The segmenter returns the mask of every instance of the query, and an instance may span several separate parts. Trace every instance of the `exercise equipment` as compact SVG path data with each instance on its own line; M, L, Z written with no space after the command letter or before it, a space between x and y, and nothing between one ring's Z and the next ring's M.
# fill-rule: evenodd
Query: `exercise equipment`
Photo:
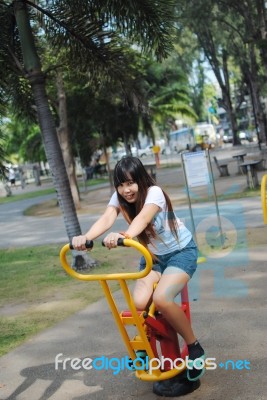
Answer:
M137 241L130 239L119 239L117 245L127 247L132 247L141 253L144 257L146 261L146 267L144 270L137 272L113 273L109 274L82 274L72 269L67 260L67 252L71 249L71 245L67 244L61 249L60 256L61 263L66 272L74 278L84 281L98 281L102 288L117 326L129 355L132 364L135 368L135 373L136 377L144 381L149 381L155 383L154 392L158 394L168 396L168 389L171 397L185 394L193 391L200 385L199 381L195 382L189 382L182 374L182 380L180 384L175 378L174 384L179 386L177 390L169 390L172 386L172 379L183 373L186 368L186 357L188 353L187 347L185 343L180 344L182 340L161 313L156 310L154 303L151 304L148 311L137 311L126 281L139 279L144 277L151 271L152 265L152 258L148 250ZM116 303L109 288L108 282L114 280L118 281L125 300L129 310L119 311ZM191 322L189 297L187 284L185 285L181 293L181 306L187 318ZM161 381L165 381L166 390L163 394L158 386ZM134 327L136 331L132 337L129 336L128 329L129 326ZM93 248L93 241L85 243L87 248ZM140 351L142 351L143 357L139 357Z

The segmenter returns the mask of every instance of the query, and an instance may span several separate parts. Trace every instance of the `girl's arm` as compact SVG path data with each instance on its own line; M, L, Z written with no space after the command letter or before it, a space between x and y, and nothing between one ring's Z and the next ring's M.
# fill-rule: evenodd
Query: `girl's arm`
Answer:
M153 219L156 214L160 211L160 207L159 207L155 204L146 204L142 209L139 214L135 217L129 226L126 232L126 234L130 236L131 237L136 237L146 229L148 225Z
M75 236L73 237L72 242L74 249L79 250L85 250L85 242L88 240L93 240L100 236L108 230L114 223L119 213L119 209L113 206L108 206L105 211L103 215L95 222L85 235Z
M132 221L124 235L117 233L112 232L107 235L104 240L105 247L111 248L116 247L118 238L126 237L128 236L132 238L137 236L146 229L148 225L153 219L156 214L161 210L159 206L152 204L146 204L142 209L138 215Z

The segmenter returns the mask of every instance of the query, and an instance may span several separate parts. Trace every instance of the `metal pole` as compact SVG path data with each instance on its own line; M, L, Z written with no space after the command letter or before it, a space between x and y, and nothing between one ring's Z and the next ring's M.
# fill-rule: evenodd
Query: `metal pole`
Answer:
M192 226L192 234L197 245L197 241L195 225L193 215L191 201L188 185L188 181L187 178L185 171L184 161L183 152L181 155L183 171L186 185L186 190L189 206L190 215Z
M221 246L223 247L223 233L222 229L220 216L219 211L217 198L216 189L214 181L213 172L211 163L209 150L206 149L206 157L208 158L211 175L211 178L214 195L215 203L216 210L218 223L219 227L220 233Z

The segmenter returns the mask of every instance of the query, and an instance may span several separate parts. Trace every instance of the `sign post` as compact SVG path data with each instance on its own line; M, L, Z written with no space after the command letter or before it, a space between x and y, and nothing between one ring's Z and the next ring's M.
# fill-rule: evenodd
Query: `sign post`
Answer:
M192 205L190 195L190 188L208 185L212 185L215 203L218 223L219 228L220 232L220 237L222 248L223 246L223 235L220 217L217 198L216 190L214 182L213 173L209 153L208 149L207 151L192 152L188 152L182 153L182 163L186 186L186 190L187 194L190 211L191 220L193 229L193 234L196 241L196 232L192 209Z

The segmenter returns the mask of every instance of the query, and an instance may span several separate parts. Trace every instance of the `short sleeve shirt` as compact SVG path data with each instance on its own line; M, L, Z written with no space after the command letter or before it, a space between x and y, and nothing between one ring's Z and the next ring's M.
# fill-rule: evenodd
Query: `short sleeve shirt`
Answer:
M168 221L168 211L165 197L161 188L157 186L152 186L148 189L148 193L144 204L153 204L157 205L160 209L158 213L154 217L152 224L154 228L156 234L155 238L150 237L150 242L148 245L149 250L156 255L162 255L167 254L176 250L181 250L189 243L192 238L192 233L188 230L180 219L176 217L178 229L177 233L178 235L178 240L172 233L169 226ZM114 206L119 209L120 207L118 199L117 192L112 195L108 205Z

